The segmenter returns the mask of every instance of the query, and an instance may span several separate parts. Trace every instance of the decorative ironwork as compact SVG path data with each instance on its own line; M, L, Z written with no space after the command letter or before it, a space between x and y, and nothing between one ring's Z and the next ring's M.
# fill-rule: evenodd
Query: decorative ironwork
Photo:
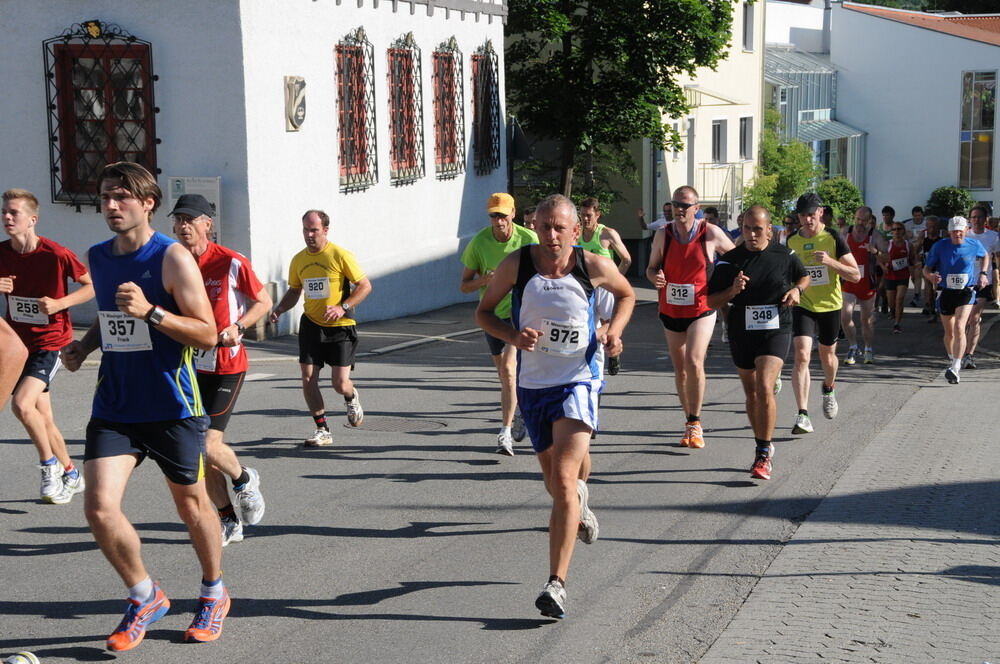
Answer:
M340 192L348 192L364 190L378 181L376 129L376 113L374 99L374 50L363 29L359 28L343 39L336 47L336 61L338 85L338 113L340 180Z
M472 145L476 175L485 175L500 167L500 112L498 74L498 57L490 40L472 56L473 112Z
M58 36L43 42L47 99L52 202L74 205L78 210L84 205L99 206L98 177L105 164L123 160L140 163L155 174L160 172L156 165L156 137L154 116L159 110L154 104L151 45L124 31L120 26L92 20L70 26Z
M389 124L391 161L390 179L393 184L406 184L414 182L425 175L421 63L421 53L411 32L394 42L388 51Z
M452 36L448 41L441 44L433 54L434 107L435 129L435 171L438 179L453 178L465 171L465 144L463 88L464 83L462 54L458 47L456 39Z

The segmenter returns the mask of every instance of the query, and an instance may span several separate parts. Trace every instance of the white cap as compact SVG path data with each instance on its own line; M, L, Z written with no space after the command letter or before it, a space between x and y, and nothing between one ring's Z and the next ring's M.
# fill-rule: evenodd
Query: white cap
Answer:
M968 222L966 218L961 216L954 216L949 220L948 229L949 232L959 230L965 231L968 226Z

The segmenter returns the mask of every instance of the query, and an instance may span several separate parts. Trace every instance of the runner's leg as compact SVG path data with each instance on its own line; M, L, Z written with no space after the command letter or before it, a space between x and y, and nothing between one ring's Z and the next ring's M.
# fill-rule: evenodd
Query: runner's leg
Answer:
M876 298L873 296L868 299L860 302L861 319L862 327L862 335L864 342L865 348L873 348L874 334L874 325L876 309Z
M141 557L141 542L137 533L122 511L121 504L128 481L137 463L137 456L129 454L87 460L84 465L85 489L85 515L95 539L103 554L119 575L128 588L149 577Z
M549 530L550 574L566 580L580 522L580 506L577 483L589 446L591 429L581 421L565 418L561 418L552 424L554 444L538 456L546 487L553 500Z
M796 399L797 409L802 410L807 410L811 377L809 366L813 341L812 336L794 336L793 341L794 363L792 374L793 391Z
M12 411L17 418L21 422L36 448L40 461L45 461L53 457L53 449L49 441L47 421L38 407L38 402L46 386L43 381L33 376L25 376L14 390L12 402ZM63 458L59 461L65 466L68 461L63 447Z
M857 299L853 294L844 292L843 297L843 307L841 311L841 325L849 345L852 347L857 346L857 331L853 317L855 306Z
M72 464L72 460L69 455L65 440L54 421L54 414L51 405L51 398L49 393L43 392L38 396L37 407L46 422L46 429L48 442L53 454L65 469Z
M704 364L708 346L715 326L716 316L714 313L696 320L689 326L687 333L687 350L685 359L686 391L685 403L687 404L686 415L700 417L701 410L704 398L706 382Z
M320 368L312 364L300 364L301 377L303 393L306 404L310 412L314 417L318 417L324 414L325 410L325 406L321 390L319 384L319 378Z
M687 360L687 332L676 332L669 330L664 330L674 371L676 392L683 412L685 416L689 413L687 401L687 376L686 372Z
M212 581L219 579L222 573L221 566L221 524L216 510L207 494L204 480L190 485L177 484L168 479L166 482L173 498L179 515L186 525L202 570L202 579Z
M513 421L517 402L515 386L516 374L516 348L508 343L501 354L491 356L496 368L501 388L501 410L503 427L510 427Z

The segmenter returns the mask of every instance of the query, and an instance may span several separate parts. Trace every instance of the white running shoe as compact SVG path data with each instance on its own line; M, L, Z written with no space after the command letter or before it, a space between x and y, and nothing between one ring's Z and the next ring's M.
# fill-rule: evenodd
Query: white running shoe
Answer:
M960 382L960 378L958 372L953 369L952 367L948 367L945 372L945 378L949 384L957 384Z
M824 416L828 419L832 419L836 417L839 411L839 406L836 399L835 390L831 390L831 391L822 395L822 403Z
M527 434L527 431L519 407L515 410L515 413L511 428L512 437L515 442L519 442L523 441Z
M497 438L497 448L496 452L499 454L509 456L514 456L513 443L513 439L511 433L508 429L502 429Z
M546 583L542 591L535 600L535 606L540 611L543 616L561 619L565 617L565 611L564 607L566 599L566 591L562 584L555 580Z
M310 438L306 439L304 442L304 447L320 447L333 445L332 435L328 429L317 428Z
M363 422L364 416L364 412L359 399L359 395L357 389L355 389L353 397L348 401L346 401L348 423L353 427L359 427Z
M68 504L72 499L75 494L83 492L85 488L85 482L82 472L78 472L76 478L71 478L67 475L62 475L62 488L56 495L51 497L50 502L53 504Z
M55 503L54 498L60 494L64 488L64 484L62 479L63 471L63 467L58 461L53 464L46 465L40 463L41 475L40 496L43 501L49 503Z
M863 353L863 360L864 364L874 364L873 354L873 350L869 348L866 348Z
M848 350L844 363L846 366L855 365L856 363L859 352L858 348L852 345Z
M796 417L794 425L792 429L792 434L797 434L812 433L814 429L809 416L804 414L799 413Z
M221 518L222 532L222 546L225 547L230 543L243 541L244 538L242 525L238 519Z
M582 479L578 479L578 494L580 502L580 526L578 530L578 537L584 544L591 544L599 538L599 525L596 517L593 512L589 509L588 501L589 497L589 489L586 483Z
M245 468L250 480L238 488L234 488L236 501L242 521L250 525L255 525L261 521L265 511L265 502L260 491L260 480L258 471L251 468Z

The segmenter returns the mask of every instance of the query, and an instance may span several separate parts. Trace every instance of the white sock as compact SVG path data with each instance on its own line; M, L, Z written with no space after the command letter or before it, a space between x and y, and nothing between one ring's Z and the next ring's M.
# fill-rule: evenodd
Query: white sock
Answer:
M952 368L956 373L960 371L961 365L961 360L960 358L958 359L954 359L952 363Z
M152 600L155 590L151 579L148 575L146 578L128 589L129 593L129 598L144 604Z
M511 427L509 426L503 426L500 431L500 434L511 434Z
M206 583L204 579L202 581L200 591L200 597L216 599L221 598L223 594L224 586L222 579L221 575L218 579L210 583Z

